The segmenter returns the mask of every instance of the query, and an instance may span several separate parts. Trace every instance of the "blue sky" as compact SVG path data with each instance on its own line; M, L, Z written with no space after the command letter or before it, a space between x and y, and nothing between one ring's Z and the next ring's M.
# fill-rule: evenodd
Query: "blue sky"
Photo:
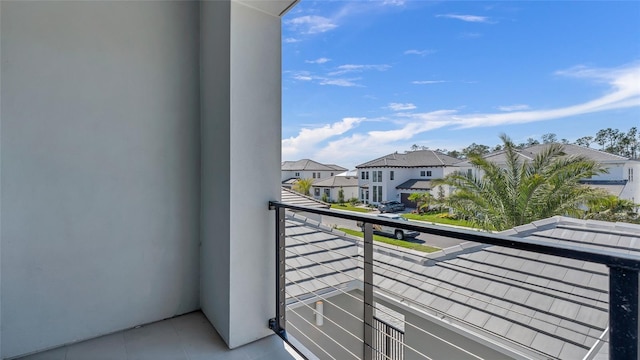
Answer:
M457 1L435 2L399 0L361 1L302 1L283 18L283 130L282 159L289 160L308 158L351 168L361 163L395 151L406 151L414 144L435 149L458 150L474 142L491 146L499 143L499 133L506 133L517 143L549 133L571 141L609 127L626 131L633 126L640 126L640 1L463 2Z

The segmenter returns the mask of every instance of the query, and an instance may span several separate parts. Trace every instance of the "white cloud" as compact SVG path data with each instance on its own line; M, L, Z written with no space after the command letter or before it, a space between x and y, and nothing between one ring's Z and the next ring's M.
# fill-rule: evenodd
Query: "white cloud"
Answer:
M404 111L416 109L415 105L411 103L390 103L387 108L392 110L395 111Z
M354 133L345 137L333 139L320 148L315 146L321 142L316 141L313 146L307 148L305 155L321 161L349 164L354 162L359 163L369 160L374 156L380 156L390 152L406 148L409 140L423 133L443 127L464 128L487 127L555 120L596 112L633 107L640 107L640 63L612 69L599 69L580 66L556 72L557 76L565 76L595 81L607 84L610 90L606 94L592 100L559 108L536 110L529 110L522 104L510 106L514 110L509 112L481 113L464 114L459 110L441 110L424 113L405 112L396 114L394 119L386 119L388 124L401 124L388 130L380 130L361 133Z
M485 23L489 23L491 22L489 18L484 16L470 15L447 14L446 14L440 14L435 17L439 17L455 19L467 22Z
M315 60L305 60L306 63L317 64L323 64L328 62L332 60L331 59L323 57L322 57Z
M307 15L294 18L285 22L285 24L290 25L294 30L299 31L304 34L313 34L326 32L334 29L338 27L333 20L322 16L314 15Z
M332 79L328 78L324 78L319 81L320 86L321 85L331 85L345 87L362 87L362 85L355 82L354 81L361 79L359 78L348 79L338 78L334 78Z
M384 0L382 3L383 6L389 5L392 6L402 6L405 4L405 0Z
M412 81L412 84L420 85L435 84L440 83L444 83L447 81L441 80L423 80L421 81Z
M411 50L406 50L404 53L404 55L415 55L424 56L426 55L435 53L435 51L433 50L425 50L409 49Z
M516 105L500 106L497 108L498 110L507 112L516 111L526 110L530 109L529 105L525 104L514 104Z
M348 117L342 119L342 121L331 124L326 124L316 128L302 128L297 136L282 140L282 158L294 158L300 154L312 150L314 146L332 137L341 135L355 127L366 118L360 118Z
M386 64L372 65L365 65L349 64L341 65L337 67L335 71L329 73L328 75L334 76L335 75L340 75L348 73L357 72L369 71L370 70L385 71L392 67Z
M286 38L282 41L285 43L293 43L300 42L300 40L295 38L289 37L290 38Z

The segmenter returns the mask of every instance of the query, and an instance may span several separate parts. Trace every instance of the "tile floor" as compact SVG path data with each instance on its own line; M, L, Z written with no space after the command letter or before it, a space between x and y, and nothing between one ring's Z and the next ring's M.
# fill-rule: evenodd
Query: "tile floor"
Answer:
M277 336L273 335L230 351L202 313L198 311L181 316L85 341L20 358L22 360L159 360L303 360Z

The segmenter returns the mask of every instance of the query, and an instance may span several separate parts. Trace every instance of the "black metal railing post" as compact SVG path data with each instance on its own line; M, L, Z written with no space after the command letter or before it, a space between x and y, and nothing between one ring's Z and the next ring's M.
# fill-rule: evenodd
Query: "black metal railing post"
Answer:
M286 320L285 313L286 298L285 287L286 283L285 274L285 248L286 244L285 229L285 208L279 206L276 210L276 268L276 317L269 320L269 328L285 339L286 337L286 328L285 324Z
M618 267L610 266L609 289L610 323L609 346L609 352L610 360L619 360L638 359L638 330L639 280L638 271Z
M363 266L364 272L363 282L364 298L364 333L363 360L373 360L374 342L374 306L373 283L373 225L368 222L364 222L364 262Z

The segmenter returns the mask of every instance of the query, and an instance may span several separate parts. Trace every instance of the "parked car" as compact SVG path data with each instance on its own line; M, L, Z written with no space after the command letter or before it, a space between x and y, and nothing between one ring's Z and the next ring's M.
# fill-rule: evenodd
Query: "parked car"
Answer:
M398 211L404 211L405 209L405 205L398 201L392 200L390 201L382 201L378 206L379 211L382 213L386 213Z
M374 232L379 233L383 235L390 235L398 240L402 240L406 238L414 238L420 235L420 233L416 231L408 230L389 226L373 224L373 228ZM408 222L407 219L397 214L379 214L378 217L382 217L391 220L395 220ZM363 222L358 221L357 225L364 231L364 226Z

